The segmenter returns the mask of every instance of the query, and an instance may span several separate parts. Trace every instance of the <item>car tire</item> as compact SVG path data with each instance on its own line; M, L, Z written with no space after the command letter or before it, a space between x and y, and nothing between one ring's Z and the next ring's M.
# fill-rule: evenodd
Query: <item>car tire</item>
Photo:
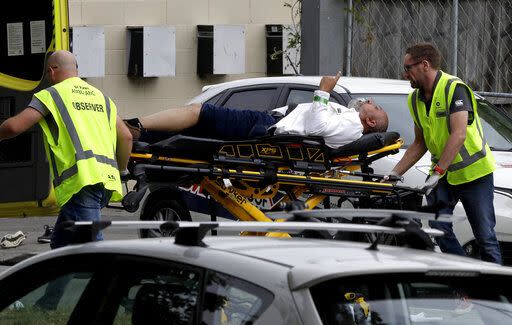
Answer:
M145 207L141 214L140 219L144 221L191 221L190 211L182 204L179 201L170 199L163 199L155 202L155 203ZM163 233L158 229L142 229L138 231L141 238L150 238L171 236L171 233Z

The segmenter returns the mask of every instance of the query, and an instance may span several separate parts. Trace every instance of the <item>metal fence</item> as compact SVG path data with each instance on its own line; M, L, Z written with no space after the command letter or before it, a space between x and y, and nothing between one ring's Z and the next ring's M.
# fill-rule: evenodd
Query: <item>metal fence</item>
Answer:
M422 0L350 0L349 5L346 65L346 74L354 76L401 78L403 56L406 48L416 42L425 41L434 43L443 56L442 69L447 72L458 76L470 85L474 90L501 93L512 93L512 0Z

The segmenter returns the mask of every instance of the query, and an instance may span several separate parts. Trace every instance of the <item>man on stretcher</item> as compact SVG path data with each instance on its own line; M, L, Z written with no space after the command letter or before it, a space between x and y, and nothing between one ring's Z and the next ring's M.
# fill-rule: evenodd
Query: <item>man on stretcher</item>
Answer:
M388 125L388 118L386 112L371 100L358 101L354 107L348 108L337 103L329 102L330 93L334 88L341 75L339 71L336 76L323 76L320 82L319 90L315 91L312 103L299 104L295 107L283 107L275 109L270 113L257 111L235 109L205 104L193 104L179 108L170 109L143 117L130 119L125 121L131 131L134 140L151 142L152 135L156 132L178 132L185 131L187 135L225 140L244 140L261 137L271 132L275 134L291 134L307 136L319 136L325 138L325 144L332 148L337 148L358 139L364 134L375 132L386 132Z

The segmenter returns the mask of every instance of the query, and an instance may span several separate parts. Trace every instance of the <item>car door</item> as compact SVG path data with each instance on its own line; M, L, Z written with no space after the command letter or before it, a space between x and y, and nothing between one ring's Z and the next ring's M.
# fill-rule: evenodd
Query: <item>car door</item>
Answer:
M99 311L103 316L97 319L98 323L130 324L172 324L177 325L200 324L253 324L272 302L274 297L272 293L247 281L222 273L194 266L171 261L154 258L131 256L118 257L117 270L113 276L108 289L109 294L101 305L110 306Z
M0 283L0 324L39 324L43 318L45 323L58 324L164 324L184 325L193 324L253 324L273 301L274 296L271 292L252 283L226 274L164 259L124 254L78 254L59 257L34 264L2 279Z

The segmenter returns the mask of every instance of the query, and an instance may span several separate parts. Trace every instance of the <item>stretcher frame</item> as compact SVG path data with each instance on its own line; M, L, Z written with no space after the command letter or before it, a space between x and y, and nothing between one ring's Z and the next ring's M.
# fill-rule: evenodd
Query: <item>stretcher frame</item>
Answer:
M223 157L215 157L209 160L194 159L178 157L160 152L132 152L130 164L131 174L137 179L136 192L129 193L123 201L123 205L129 211L135 211L138 207L137 199L141 200L144 191L148 188L147 184L156 181L166 183L165 175L172 175L170 182L177 186L184 186L198 184L217 202L221 205L237 219L243 221L271 222L264 212L251 203L247 198L274 198L279 190L287 193L278 200L270 210L276 210L286 202L295 201L303 194L311 194L304 202L304 209L312 210L331 197L359 197L371 200L361 207L370 208L382 208L382 206L372 206L371 198L396 198L397 208L403 210L402 197L410 195L422 195L420 191L413 188L380 182L384 176L373 174L369 165L374 161L397 151L403 144L403 139L398 139L392 143L372 151L332 159L325 170L318 166L299 174L285 166L275 166L271 169L265 169L265 162L253 160L240 160ZM362 180L349 179L345 176L356 176ZM212 215L212 221L216 216ZM356 171L360 167L360 172Z

